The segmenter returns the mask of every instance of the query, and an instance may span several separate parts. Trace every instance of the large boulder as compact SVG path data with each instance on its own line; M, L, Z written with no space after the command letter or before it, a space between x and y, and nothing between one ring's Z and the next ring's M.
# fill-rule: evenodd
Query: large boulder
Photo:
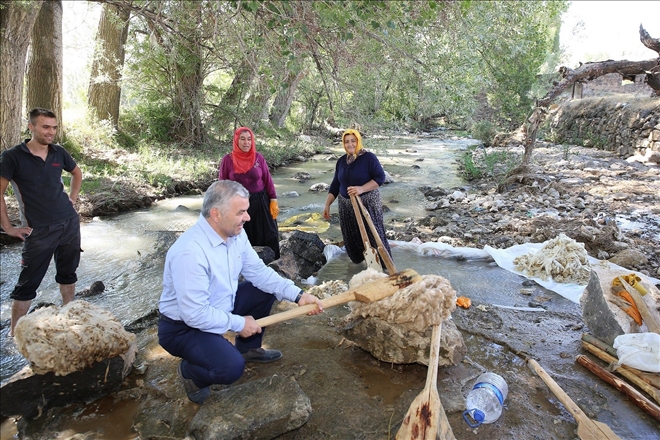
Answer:
M268 440L276 438L288 432L299 428L309 420L312 410L310 401L293 377L274 375L274 376L248 382L238 386L226 388L218 393L212 393L210 398L201 407L190 424L190 435L197 440L250 439L259 440Z
M298 267L298 274L301 279L305 279L317 272L327 261L323 251L325 245L318 235L301 231L294 231L287 240L283 241L281 245L281 255L291 254L293 257Z
M364 350L370 353L382 362L399 364L420 363L428 366L432 328L422 333L410 329L406 326L385 321L377 317L358 318L358 319L349 323L342 331L343 335ZM442 323L441 344L438 366L456 365L461 362L467 351L462 335L452 320L448 320Z
M59 376L52 372L37 374L28 366L1 384L0 391L0 404L2 416L14 416L21 415L29 418L38 417L50 408L63 406L79 402L90 402L106 396L119 390L124 379L130 370L125 369L126 363L120 355L97 363L82 370L71 373L65 376Z
M612 282L616 277L631 274L630 270L615 265L610 264L606 265L593 265L590 280L580 300L583 320L588 327L592 335L612 346L616 337L623 334L645 332L649 331L645 323L640 326L617 304L622 304L621 299L617 297L611 292ZM653 283L645 279L645 275L637 273L642 279L642 283L648 293L642 297L653 317L660 323L660 293Z

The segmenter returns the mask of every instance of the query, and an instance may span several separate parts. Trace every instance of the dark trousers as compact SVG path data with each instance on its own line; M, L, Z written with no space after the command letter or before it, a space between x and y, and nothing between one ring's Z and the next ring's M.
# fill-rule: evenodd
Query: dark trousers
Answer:
M73 284L77 282L76 271L79 265L81 250L81 238L79 218L77 216L58 224L33 228L31 235L26 238L23 247L21 261L22 269L17 283L10 296L12 299L25 301L34 299L37 291L49 267L51 259L54 257L56 268L56 275L55 279L58 284Z
M188 326L182 321L176 321L161 315L158 327L159 344L171 354L187 361L185 373L198 387L203 388L213 384L230 384L238 380L243 374L245 362L241 354L253 348L260 348L265 330L248 338L236 337L235 347L221 335L202 331ZM275 300L275 296L261 291L248 282L239 283L233 313L242 316L251 316L257 319L268 316Z

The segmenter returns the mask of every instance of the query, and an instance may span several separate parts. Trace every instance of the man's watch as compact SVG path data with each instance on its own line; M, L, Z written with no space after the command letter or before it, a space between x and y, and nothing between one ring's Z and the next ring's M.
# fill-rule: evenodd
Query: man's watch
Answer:
M297 304L300 300L304 292L302 289L298 294L294 301Z

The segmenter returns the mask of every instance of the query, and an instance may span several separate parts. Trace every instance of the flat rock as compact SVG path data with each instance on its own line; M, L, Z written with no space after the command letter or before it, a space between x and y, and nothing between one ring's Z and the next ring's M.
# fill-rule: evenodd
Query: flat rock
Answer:
M227 388L217 393L212 392L210 397L201 407L190 424L190 435L197 440L243 439L266 440L274 439L287 432L300 428L309 420L312 410L310 401L293 377L274 375L263 379L251 381L241 385Z
M344 336L379 360L387 363L402 364L418 363L428 365L432 328L428 328L423 334L396 323L391 323L376 317L367 318L359 318L347 325L342 332ZM460 363L467 351L462 335L452 320L447 320L442 323L441 344L438 366L456 365Z
M63 406L78 402L91 402L119 390L126 375L130 372L130 367L125 371L125 363L121 356L117 356L110 359L95 363L91 367L62 376L57 376L52 372L44 374L35 374L28 365L3 383L0 387L0 403L2 416L14 416L37 417L49 408Z

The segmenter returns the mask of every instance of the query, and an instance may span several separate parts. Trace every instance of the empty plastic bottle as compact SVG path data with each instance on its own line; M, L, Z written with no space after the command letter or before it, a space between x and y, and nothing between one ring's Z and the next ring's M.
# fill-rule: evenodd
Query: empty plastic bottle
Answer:
M487 424L495 422L501 415L504 402L508 393L508 387L506 382L500 375L490 372L480 374L472 390L468 394L466 400L466 410L463 414L465 421L472 427L476 427L482 424ZM476 423L470 422L471 417Z

